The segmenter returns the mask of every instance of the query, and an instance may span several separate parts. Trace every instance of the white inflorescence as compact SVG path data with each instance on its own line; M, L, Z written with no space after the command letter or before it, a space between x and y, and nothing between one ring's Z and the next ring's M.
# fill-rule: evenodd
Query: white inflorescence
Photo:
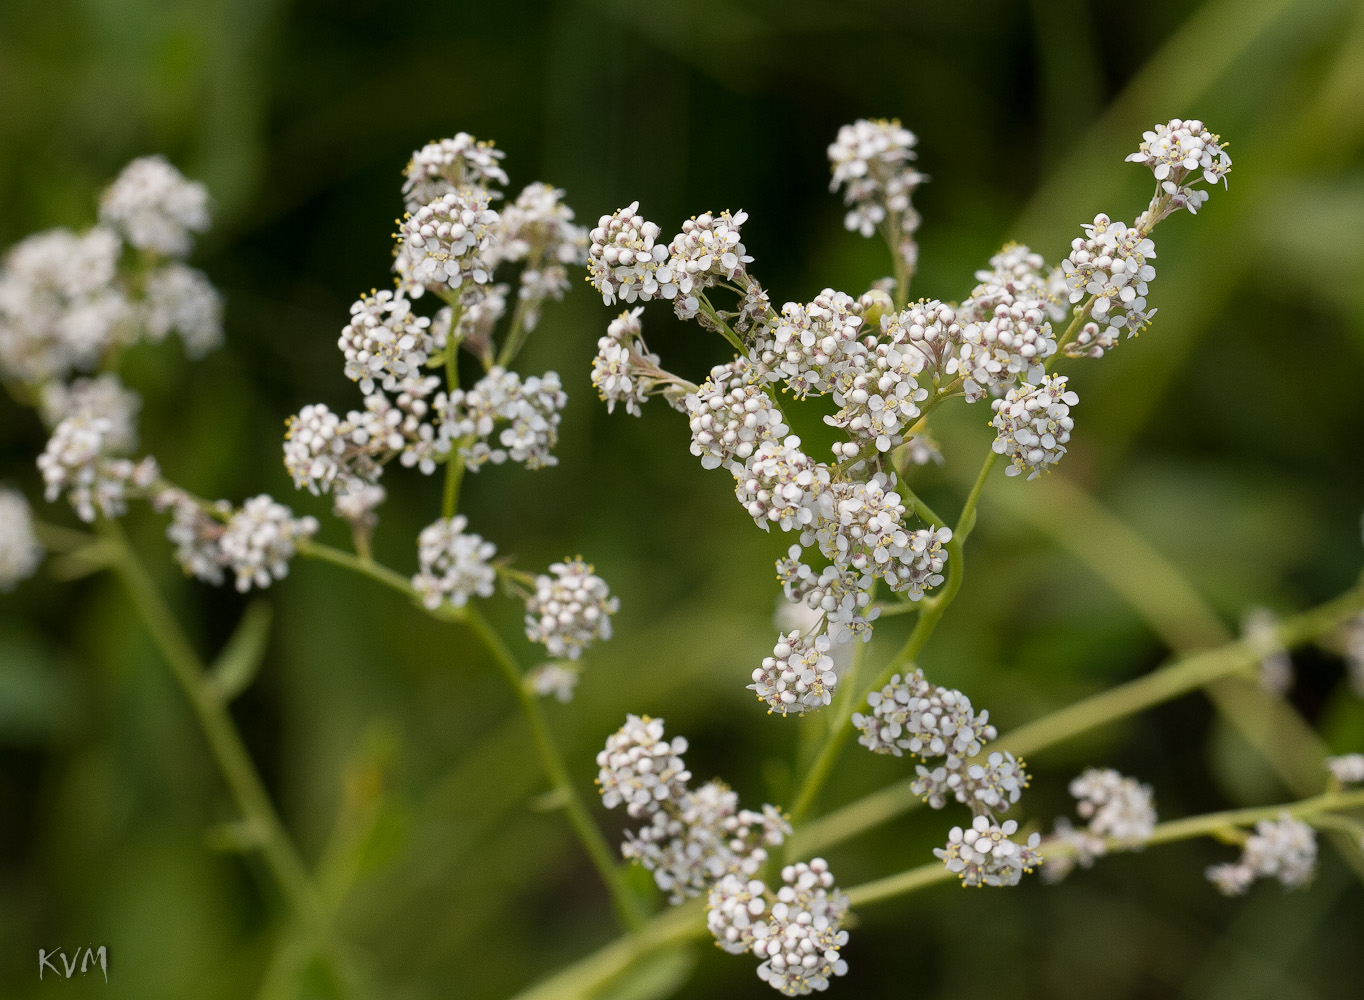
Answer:
M405 179L402 190L408 212L415 214L422 206L446 195L465 188L491 189L496 185L506 186L508 178L499 161L506 155L487 142L480 141L461 131L456 136L430 143L414 153L404 171Z
M1101 212L1092 223L1083 226L1087 235L1073 240L1071 252L1062 265L1071 303L1079 303L1092 297L1093 329L1087 329L1065 352L1071 356L1100 356L1115 345L1124 330L1129 338L1140 332L1156 313L1145 309L1148 284L1155 276L1155 269L1148 261L1155 259L1154 243L1144 230L1129 227L1121 221L1114 222Z
M1024 873L1031 872L1042 860L1037 848L1040 843L1040 835L1034 832L1023 845L1010 839L1017 830L1018 824L1012 819L998 825L983 815L976 816L970 828L952 827L946 847L934 849L934 854L944 862L948 870L960 878L964 886L1013 886L1019 884Z
M226 522L232 515L232 505L223 502L207 507L181 489L168 487L157 492L152 499L153 508L162 513L169 509L173 516L165 534L175 547L175 557L185 574L214 585L222 585L227 560L220 545Z
M752 261L741 241L740 227L747 219L747 213L741 211L733 215L726 211L717 214L704 213L682 223L682 230L669 244L668 268L678 289L673 306L681 319L694 318L699 310L699 294L708 287L722 280L740 282L746 279L745 265Z
M131 247L173 257L186 257L192 248L192 233L204 232L210 225L208 192L202 184L188 180L162 156L149 156L132 161L102 195L100 207L100 221L119 230Z
M607 739L605 747L596 757L599 770L597 782L603 803L608 809L624 804L629 815L635 818L651 816L665 802L679 803L687 792L687 784L691 776L682 758L688 747L685 737L675 737L670 741L664 740L664 720L628 714L625 724Z
M581 675L575 665L562 663L544 663L529 672L526 677L526 683L529 689L538 696L545 697L554 696L560 703L569 703L573 698L576 687Z
M203 272L178 262L171 262L151 272L146 279L144 300L141 307L141 317L149 338L154 341L161 341L171 332L176 332L181 338L187 355L196 360L221 344L223 337L221 297Z
M1140 849L1149 841L1157 821L1151 787L1111 769L1090 768L1070 782L1069 791L1077 800L1076 812L1087 824L1077 829L1065 818L1057 819L1055 839L1069 846L1070 854L1056 854L1045 861L1042 874L1047 882L1061 881L1076 865L1087 869L1112 850L1127 851Z
M274 580L282 579L287 575L289 562L295 554L297 541L310 539L318 530L318 522L312 517L295 518L291 510L265 494L249 500L228 519L218 543L225 565L234 572L236 590L244 592L254 586L265 589Z
M615 404L622 403L629 414L640 417L642 404L658 388L659 356L650 352L642 339L642 325L639 319L644 307L636 307L621 314L608 325L607 335L598 340L598 352L593 362L591 380L601 399L607 403L608 413L613 412Z
M754 927L752 953L763 961L758 970L758 977L785 996L802 996L827 989L831 978L846 974L848 967L839 952L848 942L848 933L841 928L849 906L848 897L836 888L827 864L821 857L808 863L801 862L782 869L783 886L776 892L767 919Z
M458 607L464 606L471 596L490 597L495 590L496 572L491 563L497 548L476 534L466 532L467 520L462 514L449 519L440 519L422 530L418 538L419 572L412 580L413 588L426 607L433 609L446 602Z
M1211 866L1207 870L1207 878L1225 895L1242 895L1256 878L1277 878L1285 888L1302 887L1315 875L1317 848L1315 832L1311 826L1285 813L1276 820L1260 820L1245 845L1241 858L1236 862Z
M537 575L534 593L526 599L525 633L531 641L544 644L552 655L576 659L597 640L606 641L612 637L610 616L619 610L619 599L610 595L608 586L581 557L550 565L550 575Z
M0 592L9 592L19 582L33 575L43 558L43 549L35 534L31 508L22 493L0 485Z
M412 292L419 295L421 289L460 289L466 282L481 285L491 281L492 264L488 258L495 250L499 236L499 214L490 208L487 194L476 189L463 189L448 193L424 205L404 220L400 234L401 265Z
M420 375L432 349L429 319L414 314L409 300L402 293L383 290L358 299L350 308L351 320L343 329L338 344L345 359L344 374L359 384L362 393L369 395L378 384L391 391L403 380Z
M1324 764L1334 780L1342 784L1357 784L1364 783L1364 753L1355 753L1328 758Z
M743 464L735 463L730 467L736 479L736 496L762 530L767 530L774 524L784 531L803 530L812 524L828 496L830 477L828 466L814 461L800 449L800 439L792 434L781 441L765 440Z
M523 379L516 373L494 365L470 390L457 389L437 395L435 402L439 424L439 443L444 449L456 443L469 471L477 471L487 462L499 464L509 459L532 469L558 464L552 450L558 439L558 428L567 397L555 372ZM507 424L498 435L499 447L493 447L488 441L499 423Z
M41 409L46 422L53 426L70 417L82 417L88 420L103 418L107 423L103 445L110 454L126 453L135 449L137 441L137 416L141 406L141 398L136 392L125 387L116 374L106 373L92 378L77 378L68 383L52 382L45 386L41 401Z
M668 262L669 252L667 245L659 242L660 229L656 224L645 220L637 214L638 202L634 202L611 215L602 216L597 227L591 231L587 265L589 282L602 294L604 303L611 306L618 298L623 302L648 301L654 297L672 298L678 293L674 274Z
M993 445L994 452L1009 457L1011 464L1005 471L1009 476L1027 473L1029 481L1048 470L1065 454L1073 423L1069 409L1078 403L1078 394L1066 389L1067 376L1047 375L1037 387L1026 382L1010 390L1005 398L991 403L994 414L992 424L998 433Z
M1175 208L1182 207L1195 214L1208 198L1208 190L1192 186L1200 181L1215 186L1219 181L1224 183L1233 163L1219 136L1209 131L1199 119L1174 119L1144 133L1138 151L1126 157L1126 161L1143 163L1150 167L1163 192L1170 196Z
M858 303L845 293L826 288L809 303L786 302L780 315L761 327L756 341L754 354L763 368L766 380L779 380L798 398L830 391L841 373L864 356L867 349L857 340L864 321L858 310Z
M774 712L785 715L791 712L798 714L830 704L838 679L830 652L833 643L827 634L803 634L798 630L779 636L771 656L765 658L760 666L753 671L753 683L748 686Z
M150 489L160 476L155 459L148 457L136 463L129 460L109 457L109 437L114 428L108 418L77 415L66 419L57 425L37 463L44 479L46 500L52 502L65 492L79 518L92 523L98 514L111 519L126 513L128 493L139 493Z
M843 190L844 203L850 207L845 217L845 227L870 238L891 215L898 219L898 232L892 234L896 250L911 268L917 264L918 249L913 237L921 220L911 204L911 195L926 178L911 165L916 156L917 137L897 121L863 119L841 128L835 141L827 148L832 170L831 191Z
M560 300L569 287L567 268L586 264L587 229L573 223L574 213L563 201L564 191L537 181L526 187L512 204L508 205L501 214L501 238L494 255L499 262L525 261L527 266L521 271L518 297L522 303L522 322L525 330L533 330L538 324L541 306L546 299Z
M778 409L759 383L757 370L750 362L741 358L730 363L714 367L706 381L685 399L692 437L691 452L701 458L703 468L714 469L727 462L746 460L762 442L782 440L788 430Z

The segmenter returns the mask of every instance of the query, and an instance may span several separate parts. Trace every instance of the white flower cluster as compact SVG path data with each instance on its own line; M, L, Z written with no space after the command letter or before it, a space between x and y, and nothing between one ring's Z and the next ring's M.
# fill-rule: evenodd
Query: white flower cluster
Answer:
M529 690L538 696L545 697L553 696L561 703L571 702L581 675L575 664L552 662L539 665L526 675L526 684Z
M643 306L622 313L608 325L607 335L598 340L598 352L593 361L591 381L611 413L617 403L623 404L628 414L642 416L642 405L650 395L663 395L675 409L683 406L679 388L688 385L659 368L660 357L649 350L643 339L641 317Z
M918 155L914 149L918 138L897 121L863 119L840 128L837 138L827 149L832 171L830 191L843 190L844 203L850 207L845 217L845 227L870 238L888 219L895 228L887 234L897 252L911 269L917 265L918 249L914 238L921 220L911 203L913 192L927 178L911 165Z
M365 396L373 393L378 385L392 392L405 380L419 377L433 349L429 318L414 314L410 300L400 290L396 293L384 290L362 297L351 306L351 321L343 328L338 344L345 359L344 374L357 383Z
M836 888L826 861L818 858L782 868L782 885L774 894L761 880L729 875L715 884L708 897L707 922L718 946L732 954L751 952L762 961L757 970L759 978L785 996L802 996L827 990L831 978L846 974L848 967L840 952L849 939L842 925L849 907L848 897Z
M547 299L560 300L569 287L568 267L583 267L586 263L587 230L573 222L575 212L563 202L564 191L539 181L526 186L513 204L508 205L501 214L501 231L498 244L493 253L495 263L525 261L525 266L521 273L518 298L522 304L522 323L526 330L534 330L538 324L543 303Z
M680 319L692 319L697 315L700 305L699 294L719 281L747 284L745 265L752 262L741 240L740 227L748 219L744 211L733 214L725 211L718 214L704 213L683 223L682 230L669 244L668 268L677 287L674 308Z
M1027 473L1029 481L1049 470L1065 454L1073 424L1069 409L1078 403L1078 394L1066 389L1067 376L1047 375L1037 387L1027 383L1011 389L1005 397L991 403L994 414L992 424L998 433L993 444L994 451L1009 458L1012 464L1004 471L1011 476Z
M1256 878L1277 878L1285 888L1298 888L1309 882L1315 874L1317 852L1316 835L1312 827L1284 812L1277 820L1261 820L1256 824L1255 833L1249 837L1237 862L1214 865L1207 869L1206 876L1222 894L1230 896L1244 894Z
M934 855L943 860L948 870L959 877L964 886L1013 886L1019 884L1023 874L1031 872L1041 861L1039 834L1033 833L1022 845L1011 839L1019 824L1012 819L999 824L982 815L977 815L969 828L952 827L945 848L934 848Z
M692 439L691 452L700 458L704 468L713 469L734 461L746 460L763 441L781 440L788 430L780 410L761 384L758 369L747 359L738 358L726 364L715 366L706 381L685 399Z
M1089 869L1097 858L1105 856L1112 850L1124 851L1139 850L1149 841L1157 821L1152 788L1111 769L1090 768L1070 782L1069 791L1077 800L1076 812L1087 824L1077 829L1065 818L1057 819L1055 839L1069 846L1070 854L1049 856L1043 868L1043 878L1052 883L1063 878L1077 865Z
M638 213L638 202L634 202L610 215L601 216L597 227L591 231L587 265L589 282L602 294L604 303L647 301L655 297L674 298L678 289L669 260L669 246L657 241L661 231L656 224L643 219Z
M610 737L597 757L599 772L597 781L604 805L611 809L623 803L629 816L647 821L640 829L627 832L621 853L654 873L656 883L677 903L686 897L699 895L728 874L752 879L768 859L768 849L781 845L792 829L777 808L766 804L760 812L739 808L737 795L720 781L711 781L693 790L689 785L691 776L682 758L688 744L682 736L665 741L663 720L629 715L624 726Z
M1171 210L1184 208L1195 214L1209 196L1208 190L1193 186L1201 181L1214 186L1220 181L1225 184L1233 162L1219 136L1210 132L1199 119L1183 120L1176 118L1165 124L1158 124L1150 131L1145 132L1137 152L1129 155L1125 160L1145 164L1151 168L1161 190L1171 199Z
M505 185L510 182L499 161L506 155L487 142L477 140L467 133L460 132L456 136L430 143L414 153L404 171L405 178L402 190L408 213L415 213L423 206L457 190L473 188L491 189L496 185Z
M493 255L500 238L500 216L489 205L489 195L480 189L463 189L448 193L424 205L405 219L399 237L399 270L410 294L419 295L424 291L458 290L467 282L479 285L490 283L493 266Z
M126 513L129 496L146 496L159 480L160 472L155 459L149 456L136 462L111 456L110 436L115 430L113 423L106 417L88 417L80 414L61 420L36 463L44 479L46 499L51 503L64 493L79 517L86 522L93 522L97 515L114 518Z
M0 485L0 592L8 592L18 583L34 574L43 558L43 548L35 534L32 510L22 493Z
M1327 758L1325 765L1333 780L1343 785L1358 784L1364 783L1364 753L1354 753Z
M111 351L142 336L157 342L173 330L180 333L190 356L199 356L221 340L221 302L206 276L178 261L192 250L191 232L208 228L207 193L202 185L187 180L161 157L149 157L132 162L103 194L99 225L81 234L58 228L30 236L9 250L0 269L0 376L34 385L65 380L76 371L90 369ZM121 267L125 242L143 253L143 260L126 269Z
M456 389L436 395L435 404L438 427L437 451L447 451L456 444L469 471L477 471L487 462L501 464L509 459L532 469L558 464L552 450L558 441L558 429L567 397L555 372L523 379L516 373L494 365L470 390ZM502 423L507 424L498 435L498 448L489 443L495 428Z
M235 586L238 591L245 592L253 586L267 588L273 580L283 579L288 574L288 563L295 554L297 541L310 539L320 527L316 519L308 516L296 518L288 507L278 503L266 494L246 500L241 508L231 514L218 541L223 563L235 574Z
M831 702L838 678L831 652L832 642L827 634L803 634L798 630L780 635L771 656L764 658L761 665L752 672L753 683L748 686L769 707L769 711L785 715L791 712L799 714L826 706Z
M1154 243L1144 230L1111 220L1101 212L1091 224L1083 225L1087 236L1074 238L1069 256L1062 263L1070 301L1075 304L1092 299L1090 314L1093 318L1066 351L1069 356L1099 357L1115 346L1124 330L1128 337L1135 336L1150 322L1157 310L1146 310L1148 283L1155 277L1155 269L1148 261L1155 258Z
M530 641L543 644L552 655L575 660L596 641L608 641L612 636L611 615L619 611L619 598L611 596L608 585L580 558L550 564L550 574L537 575L535 582L535 592L526 598L525 632Z
M434 609L447 602L456 607L463 607L471 596L490 597L495 589L496 571L491 562L496 553L495 545L466 530L468 521L462 514L449 519L440 519L422 530L418 538L419 572L412 579L413 588L426 607Z
M111 454L121 454L133 451L137 443L137 416L142 404L140 396L125 386L116 374L105 373L93 378L79 377L68 383L51 382L44 387L40 408L45 422L54 427L67 418L80 416L89 420L100 418L108 422L102 446Z
M1036 383L1044 376L1044 361L1058 350L1051 324L1066 313L1044 270L1043 258L1023 245L1009 244L990 259L990 268L976 272L978 284L958 311L961 327L960 369L965 376L967 399L983 397L987 390L1003 391L1019 380Z
M1245 612L1242 623L1243 638L1259 659L1259 670L1258 679L1261 687L1272 694L1283 695L1291 688L1294 678L1292 661L1288 651L1278 639L1279 617L1271 610L1261 607L1252 607Z

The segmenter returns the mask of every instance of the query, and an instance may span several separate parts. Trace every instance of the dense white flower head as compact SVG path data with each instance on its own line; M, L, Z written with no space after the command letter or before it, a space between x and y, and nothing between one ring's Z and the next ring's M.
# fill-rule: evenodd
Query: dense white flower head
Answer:
M376 509L387 499L387 493L383 486L359 479L348 479L334 490L334 500L333 511L336 516L349 522L354 530L371 531L377 523Z
M607 335L598 340L598 352L593 361L591 379L601 398L607 405L608 413L613 413L615 404L622 403L629 414L640 417L642 404L660 384L659 356L649 351L642 338L641 305L622 313L608 325Z
M1201 181L1214 187L1219 181L1224 183L1233 163L1220 137L1207 129L1202 121L1195 119L1184 120L1176 118L1165 124L1158 124L1150 131L1144 132L1138 151L1127 156L1126 161L1143 163L1150 167L1163 192L1172 197L1175 208L1182 207L1195 214L1208 197L1208 190L1193 186Z
M506 155L488 142L480 141L461 131L453 137L429 143L414 153L404 171L405 179L402 190L408 212L415 213L420 207L457 190L468 188L487 189L508 184L508 178L499 161Z
M534 469L558 464L552 450L557 443L561 413L568 400L556 372L524 379L516 373L494 365L470 390L459 389L437 395L435 402L439 423L439 447L446 449L456 443L469 471L478 471L486 461L498 464L510 460ZM498 434L498 448L489 441L496 428L506 424Z
M1111 769L1090 768L1070 782L1069 791L1077 800L1076 811L1081 818L1087 820L1089 832L1112 843L1116 849L1135 850L1149 841L1157 821L1151 787Z
M914 149L918 138L896 121L862 119L840 128L837 138L827 149L832 170L831 191L843 190L843 197L848 209L845 219L845 227L870 238L891 214L899 216L899 232L895 234L897 251L912 268L917 262L917 247L913 238L921 219L911 205L911 195L926 178L911 165L917 154Z
M283 450L284 464L299 489L305 488L315 495L331 490L338 481L348 489L358 481L372 481L381 471L373 456L384 451L402 449L405 440L401 432L386 421L366 420L361 414L353 412L344 420L323 404L310 404L287 420Z
M776 893L766 919L755 926L751 950L762 962L758 969L758 977L785 996L802 996L827 989L832 978L847 974L848 965L839 952L848 942L848 933L841 927L849 906L848 897L836 888L827 864L821 857L808 863L801 862L782 869L783 884Z
M962 340L962 328L955 310L951 306L936 300L919 300L898 313L885 313L880 317L881 339L888 344L918 353L923 359L923 371L948 380L959 371Z
M1123 330L1129 338L1139 333L1156 313L1145 308L1148 283L1155 277L1155 268L1149 261L1155 259L1154 243L1143 230L1129 227L1121 221L1113 222L1101 212L1092 223L1084 225L1086 236L1073 239L1071 252L1062 264L1072 304L1094 298L1091 315L1097 328L1066 351L1071 356L1100 356L1105 348L1115 345Z
M734 460L745 461L763 441L780 441L788 432L780 411L760 384L755 366L748 359L738 358L732 362L714 367L706 381L693 393L687 395L685 401L692 436L691 453L701 458L703 468L711 469Z
M791 435L780 441L764 440L742 465L736 462L730 467L736 479L736 497L760 528L766 531L774 524L783 531L804 530L820 515L828 516L830 476L829 467L812 459L800 449L800 438Z
M57 425L37 463L44 479L46 500L53 502L64 492L79 518L92 523L98 514L105 517L118 517L126 512L128 495L150 489L160 476L155 459L147 457L134 464L131 460L110 457L109 437L114 428L108 418L77 415L66 419Z
M604 303L611 306L618 298L624 302L647 301L655 297L672 298L677 294L674 272L668 263L669 251L667 245L658 242L660 227L637 214L638 202L634 202L611 215L602 216L597 227L591 231L587 265L589 282L602 294Z
M708 287L722 280L739 283L745 276L745 265L752 261L741 241L740 227L748 218L747 213L740 211L733 215L726 211L717 214L703 213L683 223L681 232L675 236L669 245L668 267L677 286L674 308L680 318L691 319L698 313L699 295Z
M857 460L872 448L883 454L902 443L905 434L922 412L919 405L928 398L929 390L919 383L920 373L924 371L925 358L912 346L880 343L839 371L832 388L833 401L842 408L823 419L826 424L846 430L850 440L833 446L834 454L846 462Z
M767 380L780 380L798 398L830 391L841 373L865 355L866 347L857 340L864 321L858 310L858 303L845 293L826 288L809 303L787 302L782 308L781 315L762 327L756 339L754 352Z
M1035 383L1044 376L1043 361L1055 353L1057 345L1042 300L1015 299L1012 303L999 302L987 317L967 324L962 331L961 368L973 384L967 387L968 399L982 397L987 389L1004 389L1020 379Z
M1041 836L1034 832L1024 844L1010 839L1017 830L1018 823L1012 819L998 825L984 816L976 816L969 828L953 827L950 831L946 848L934 848L934 854L944 862L948 870L960 878L964 886L1011 886L1019 884L1023 874L1030 872L1042 862L1038 848Z
M900 756L906 751L923 758L950 756L964 760L980 753L985 743L998 736L995 727L989 723L989 711L975 712L969 698L962 692L930 684L918 669L902 677L898 673L879 691L868 694L869 713L853 713L852 722L861 733L859 743L876 753Z
M235 575L235 586L238 591L245 592L253 586L264 589L274 580L282 579L288 574L288 564L296 552L296 542L312 538L319 526L315 518L308 516L296 519L290 509L278 503L267 495L260 495L249 500L231 515L218 542L225 563Z
M575 665L561 662L552 662L539 665L530 671L526 677L526 684L530 691L541 697L553 697L561 703L567 703L572 700L581 675L579 670Z
M467 284L486 284L491 280L492 264L489 259L498 244L500 224L498 212L490 208L487 192L466 188L448 193L420 207L403 221L400 233L398 269L409 285L409 293L420 294L421 289L459 289Z
M51 381L44 388L40 404L44 421L53 426L70 417L80 416L88 419L103 418L108 424L102 445L109 454L127 453L135 449L137 442L137 418L142 399L136 392L125 387L116 374L105 373L92 378L80 377L68 383Z
M679 803L686 795L690 774L682 758L688 747L685 737L675 737L670 741L664 740L664 720L630 714L621 728L607 739L605 747L595 758L599 768L597 782L603 803L609 809L624 804L629 815L636 818L650 816L666 802Z
M752 674L753 683L748 686L769 707L769 711L785 715L789 713L803 714L808 710L816 710L829 704L839 679L830 652L833 643L827 634L803 634L798 630L779 636L773 651Z
M0 592L9 592L19 582L33 575L43 558L43 549L36 536L31 508L22 493L0 485Z
M1258 679L1261 687L1272 694L1283 695L1292 687L1294 677L1292 661L1288 651L1279 640L1277 633L1279 622L1278 616L1271 610L1261 607L1252 607L1244 613L1242 623L1242 631L1244 638L1259 659Z
M1078 403L1078 394L1066 389L1067 376L1046 375L1038 386L1026 383L1009 390L1006 398L993 401L994 418L991 423L998 433L993 445L994 452L1009 458L1012 464L1004 471L1011 476L1027 472L1029 481L1048 470L1065 454L1073 424L1069 409Z
M351 320L342 330L338 343L345 359L344 374L358 383L362 392L369 395L379 384L391 392L401 380L420 375L432 349L430 320L413 313L409 299L400 291L382 290L360 298L350 308Z
M1275 878L1286 888L1301 887L1311 880L1315 873L1317 852L1316 835L1311 826L1285 813L1276 820L1260 820L1246 843L1241 857L1237 862L1211 866L1206 873L1209 880L1225 895L1238 895L1244 893L1255 878Z
M977 812L1004 812L1017 802L1031 781L1021 761L1007 751L990 753L984 763L968 763L960 756L948 755L943 764L930 768L921 764L916 766L916 778L911 784L911 791L934 809L943 809L949 797Z
M167 487L157 491L152 498L152 506L159 512L171 511L172 518L166 532L167 538L175 547L175 559L186 575L213 585L222 585L227 561L220 544L226 523L232 515L233 507L224 500L208 506L184 491L174 487Z
M1364 783L1364 753L1353 753L1329 758L1325 761L1325 765L1334 780L1343 785Z
M501 231L499 243L491 255L494 262L526 261L520 277L518 297L523 304L522 321L526 330L534 330L538 324L541 305L547 299L559 300L569 288L567 267L580 267L586 264L587 229L573 223L574 213L563 201L564 191L538 181L527 186L501 214Z
M457 607L465 606L471 596L488 597L495 591L496 571L491 562L496 553L496 546L476 534L467 532L467 519L461 514L449 519L442 518L423 529L418 538L419 573L412 578L413 588L427 608L434 609L446 602Z
M732 874L721 878L712 886L707 899L707 925L718 947L731 954L742 954L751 950L754 942L754 928L767 912L769 903L767 886L759 879L748 879Z
M593 572L593 567L579 558L551 564L550 573L537 576L534 594L527 597L525 623L527 637L533 642L543 643L552 655L576 659L596 641L608 641L612 636L611 615L619 611L619 598L610 596L608 584Z
M221 344L223 337L223 307L220 295L203 272L178 262L171 262L154 270L147 276L140 315L149 339L155 342L162 340L171 332L179 334L187 355L194 359L200 358Z
M100 205L100 221L117 229L132 247L171 257L186 257L192 249L192 234L206 231L210 224L208 191L202 184L186 179L165 157L154 155L133 160L103 193Z
M132 308L115 282L122 243L108 228L96 227L81 235L64 229L47 230L28 237L7 251L0 273L0 373L17 381L35 383L67 377L72 370L90 369L131 323Z

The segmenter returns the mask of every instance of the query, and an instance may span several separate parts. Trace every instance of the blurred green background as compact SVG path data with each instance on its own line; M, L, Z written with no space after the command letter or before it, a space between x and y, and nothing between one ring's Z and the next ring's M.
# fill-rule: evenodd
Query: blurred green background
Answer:
M883 247L843 232L823 153L841 123L894 115L920 135L922 268L914 292L955 300L1005 239L1024 240L1054 263L1097 210L1132 219L1149 197L1150 174L1121 160L1155 121L1200 116L1230 141L1236 170L1196 219L1181 214L1160 227L1152 330L1100 362L1071 365L1078 426L1062 469L1187 574L1232 629L1249 603L1290 611L1335 595L1359 573L1364 440L1364 13L1345 0L1157 0L1144 4L767 0L509 0L495 5L256 0L4 0L0 19L0 245L48 225L88 225L98 189L134 156L160 151L212 189L218 220L195 258L227 296L227 346L191 368L173 343L132 353L123 374L145 397L142 440L171 476L203 495L241 499L262 491L324 519L324 539L345 544L327 502L295 493L279 461L283 419L306 403L357 406L334 341L358 292L386 285L402 165L421 143L462 130L499 143L515 189L539 178L563 187L583 222L637 198L666 234L699 210L743 207L753 269L779 303L833 286L857 294L889 268ZM503 997L612 936L607 898L560 815L529 808L545 785L503 682L463 630L431 622L394 595L326 565L301 562L265 595L276 611L266 668L233 712L292 832L313 860L353 789L378 798L379 817L341 926L385 1000ZM45 573L0 600L0 997L251 998L273 949L280 905L256 860L211 850L205 832L233 812L181 696L112 579L59 583ZM772 560L788 542L759 532L733 501L728 476L700 469L678 416L655 402L640 420L605 413L588 382L589 362L609 311L583 286L545 317L519 367L560 371L570 395L556 469L490 468L466 481L465 506L474 527L529 570L581 551L622 597L616 640L591 652L576 702L548 708L581 789L589 793L596 749L629 711L658 715L691 740L692 771L726 778L749 804L788 801L801 723L766 716L742 685L774 638ZM1232 849L1197 841L1112 859L1057 886L967 893L946 885L867 910L849 945L844 997L1357 998L1364 890L1332 851L1310 891L1286 895L1270 884L1229 902L1201 878ZM1047 485L991 481L962 594L922 659L933 680L961 687L1005 729L1153 667L1168 655L1155 630L1038 524L1073 526L1077 511ZM1297 797L1199 694L1037 756L1022 814L1043 824L1071 809L1064 785L1087 764L1117 767L1153 784L1163 818ZM247 602L179 577L157 519L141 509L127 523L205 656L226 640ZM828 853L844 886L924 862L960 814L916 812ZM1305 651L1291 701L1337 751L1364 748L1364 705L1349 696L1338 657ZM375 546L384 563L411 572L415 533L438 512L439 483L394 468ZM982 410L956 408L941 422L949 463L922 478L928 502L954 511L990 439ZM725 346L655 306L644 317L651 346L692 379L726 356ZM766 997L752 962L702 945L681 996ZM0 477L37 498L38 420L0 400ZM107 944L110 983L37 983L36 950ZM830 808L907 774L906 763L848 752L822 802ZM498 597L488 611L530 663L516 606ZM878 628L872 663L888 657L908 628L904 618ZM300 996L334 994L321 969L306 974ZM623 821L592 804L614 841Z

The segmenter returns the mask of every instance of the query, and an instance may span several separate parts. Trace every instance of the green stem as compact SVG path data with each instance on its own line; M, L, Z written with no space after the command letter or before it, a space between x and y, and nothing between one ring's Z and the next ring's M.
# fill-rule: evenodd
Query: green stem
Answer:
M948 578L938 595L924 600L921 614L904 646L885 666L872 684L865 689L870 693L885 685L894 674L901 672L916 659L960 589L964 575L964 544L974 527L978 502L985 483L998 457L992 450L982 466L963 507L951 540L945 547L948 554ZM801 786L790 812L792 825L798 824L810 809L854 731L850 711L833 727ZM795 845L800 842L793 838L788 844L787 857L794 857Z
M454 516L458 508L459 491L464 471L464 460L455 442L451 442L451 449L446 465L442 503L442 517L448 520ZM445 361L445 372L448 392L459 388L458 358L459 346L456 340L456 333L462 310L458 304L451 304L452 312L446 346Z
M716 330L742 355L747 355L747 349L740 338L718 313L705 295L701 294L698 300L701 313L714 324Z
M415 600L416 595L408 578L378 563L327 545L309 540L302 540L295 543L299 554L309 558L319 559L364 575Z
M506 368L517 355L524 345L529 333L525 326L526 300L518 296L507 338L497 358L496 364L501 367Z
M539 700L526 689L521 668L509 648L480 611L471 606L466 609L466 622L491 654L513 691L530 728L547 776L563 803L570 822L611 894L619 916L628 928L636 929L643 925L644 917L638 900L627 884L624 870L616 861L612 851L572 782L566 766L552 737Z
M325 924L325 917L314 885L292 841L276 813L261 780L224 703L214 695L203 664L154 585L148 573L116 522L100 521L99 530L116 548L115 571L189 702L205 737L212 755L245 822L261 836L261 853L300 925L317 930Z

